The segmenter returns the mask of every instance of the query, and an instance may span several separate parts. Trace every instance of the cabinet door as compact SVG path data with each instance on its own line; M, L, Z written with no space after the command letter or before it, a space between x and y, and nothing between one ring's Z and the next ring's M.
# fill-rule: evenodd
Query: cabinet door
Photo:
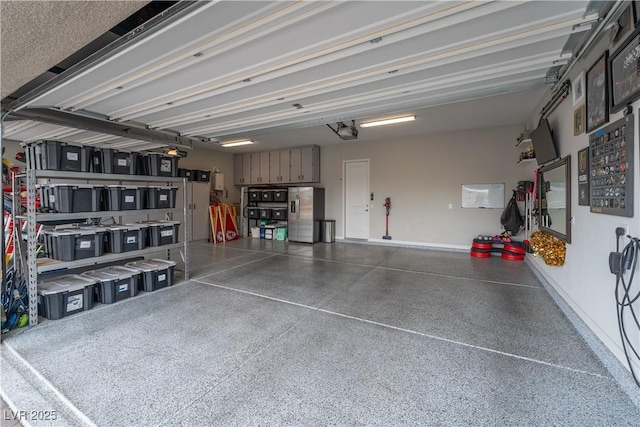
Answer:
M301 151L300 182L314 182L314 147L302 147Z
M268 182L274 184L281 183L281 177L280 170L281 166L280 157L280 151L271 151L269 159L269 178Z
M301 179L302 174L301 171L301 156L302 148L295 148L290 150L290 182L303 182Z
M250 165L251 169L250 174L250 184L259 184L260 172L260 158L259 153L255 153L250 155Z
M243 155L239 154L235 154L237 155L234 155L234 185L239 186L243 185L244 184L243 179Z
M292 183L291 177L290 168L290 158L291 154L289 149L285 150L280 150L280 183Z
M210 233L209 206L209 186L202 182L193 182L189 184L191 188L191 196L190 200L191 208L191 223L190 228L191 236L191 240L200 240L210 238Z
M264 184L269 182L270 155L270 152L263 152L258 154L259 156L260 171L258 179L260 184Z
M249 154L243 154L242 157L242 185L247 185L251 183L251 155Z

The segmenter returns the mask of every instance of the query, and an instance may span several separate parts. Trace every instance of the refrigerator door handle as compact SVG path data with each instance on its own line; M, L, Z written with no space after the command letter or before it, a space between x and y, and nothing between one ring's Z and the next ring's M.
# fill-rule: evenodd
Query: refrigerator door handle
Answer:
M290 213L296 213L296 201L291 201L290 208Z

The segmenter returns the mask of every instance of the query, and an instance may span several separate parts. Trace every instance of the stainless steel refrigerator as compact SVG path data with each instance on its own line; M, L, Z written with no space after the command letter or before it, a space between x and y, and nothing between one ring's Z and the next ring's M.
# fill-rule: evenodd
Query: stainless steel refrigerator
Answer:
M320 242L320 221L324 220L324 188L308 187L290 187L288 191L288 237L289 241L311 243Z

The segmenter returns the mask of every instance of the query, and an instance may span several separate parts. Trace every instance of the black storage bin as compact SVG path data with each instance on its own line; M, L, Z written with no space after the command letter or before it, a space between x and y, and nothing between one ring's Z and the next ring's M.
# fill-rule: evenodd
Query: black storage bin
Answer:
M259 209L260 219L271 219L272 217L272 209L270 208L261 208Z
M127 245L131 245L129 250L134 250L134 244L133 239L129 238L127 243L126 237L125 237L128 233L132 233L134 229L138 231L140 240L138 243L139 247L142 246L141 250L150 245L149 224L140 222L141 223L132 223L123 225L120 227L126 227L129 231L123 235L123 249L127 249Z
M210 171L197 170L193 170L192 172L194 176L194 177L193 181L206 182L210 181Z
M33 169L84 172L90 171L93 148L91 147L75 145L60 141L45 140L32 143L26 146L26 151L28 154L29 167Z
M122 174L137 175L137 163L138 165L137 157L140 155L137 153L120 151L114 150L113 155L113 174Z
M93 212L100 211L102 206L102 196L105 188L101 186L80 185L74 190L73 195L72 212Z
M118 174L125 174L134 175L137 173L138 159L139 154L137 153L122 151L106 148L95 148L92 158L93 158L93 171L97 173Z
M247 217L250 219L259 219L260 217L260 209L256 207L251 207L247 208Z
M252 190L248 192L248 198L250 202L258 202L262 201L262 191L258 190Z
M50 184L40 186L40 193L42 205L52 212L64 213L77 212L93 212L100 211L102 206L102 193L105 188L101 186L83 185L57 184Z
M191 180L192 174L193 171L189 169L179 168L178 171L178 176L181 177L185 177L189 179L187 180Z
M132 297L137 295L141 278L141 274L139 270L123 266L113 266L85 272L81 275L97 282L96 289L99 303L109 304Z
M176 187L147 187L145 207L147 209L164 209L175 208L176 196L178 188Z
M280 220L287 220L287 209L285 208L272 208L271 211L271 219Z
M138 224L134 224L130 225L117 225L105 227L106 233L106 242L105 251L113 253L120 253L144 249L147 244L147 237L146 232L149 227Z
M64 275L51 280L38 283L38 314L51 320L56 320L67 316L73 314L91 309L94 303L94 294L95 280L78 275Z
M104 252L103 242L105 229L96 227L94 228L80 228L66 229L58 231L45 231L45 241L46 249L50 257L63 261L70 261L94 257L102 256Z
M288 190L284 189L286 190L273 190L273 201L276 202L286 202L288 197Z
M107 200L107 210L121 211L126 210L139 210L144 208L144 201L147 190L146 187L128 187L116 185L107 186L108 195Z
M180 222L178 221L158 221L156 222L148 222L149 230L149 240L150 246L159 246L176 243L178 242L178 237Z
M149 259L151 260L146 260L131 262L124 265L126 267L140 271L142 275L141 288L146 292L150 292L173 285L174 277L174 270L176 263L172 261L155 259Z
M160 153L150 153L141 157L142 171L144 175L153 176L176 177L178 173L178 161L179 157L171 156Z
M261 193L261 201L264 202L269 202L273 201L273 191L271 190L263 190Z

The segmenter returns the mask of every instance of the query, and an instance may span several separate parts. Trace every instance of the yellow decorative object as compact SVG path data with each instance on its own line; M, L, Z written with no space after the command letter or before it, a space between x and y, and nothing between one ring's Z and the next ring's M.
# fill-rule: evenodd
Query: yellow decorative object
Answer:
M535 255L539 256L544 260L547 265L554 266L560 266L564 265L566 253L566 246L565 242L547 233L536 231L531 234L530 241L530 246L533 250Z

